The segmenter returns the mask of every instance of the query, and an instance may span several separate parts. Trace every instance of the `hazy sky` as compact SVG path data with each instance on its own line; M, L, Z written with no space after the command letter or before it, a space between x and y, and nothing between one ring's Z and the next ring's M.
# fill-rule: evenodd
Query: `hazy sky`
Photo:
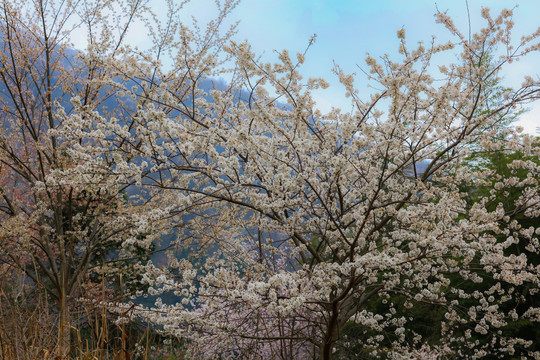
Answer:
M356 65L364 66L364 59L367 52L376 57L386 54L397 56L398 41L395 32L402 28L406 29L408 46L412 47L419 41L429 42L433 34L442 42L451 39L442 25L435 23L434 15L438 10L447 12L464 34L468 32L468 21L467 0L243 0L230 17L231 22L240 20L239 31L236 38L239 42L248 39L257 54L262 54L265 60L273 61L277 58L273 50L287 49L292 54L303 52L313 34L317 34L317 40L306 56L306 62L301 71L305 77L323 77L332 85L329 89L315 94L318 105L323 111L329 110L332 106L350 110L350 101L344 97L344 90L331 71L334 60L347 73L359 72L356 83L362 95L367 96L371 93ZM515 33L517 40L522 35L534 32L540 25L540 0L468 0L472 32L485 25L479 13L483 6L489 5L494 18L502 8L514 9ZM504 73L504 85L520 86L524 75L539 76L540 55L518 63ZM213 0L193 0L186 8L186 16L195 16L204 22L215 16ZM535 133L536 127L540 127L540 105L536 105L531 111L524 115L519 123L530 133Z

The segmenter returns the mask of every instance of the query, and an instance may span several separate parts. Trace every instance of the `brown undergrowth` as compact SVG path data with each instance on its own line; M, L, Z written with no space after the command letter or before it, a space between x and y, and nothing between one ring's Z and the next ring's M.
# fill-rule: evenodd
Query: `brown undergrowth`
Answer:
M30 283L22 274L3 265L0 269L0 360L60 360L58 353L58 340L57 315L54 301L46 293L42 285ZM117 316L109 312L103 301L95 298L80 299L73 303L73 319L71 325L71 343L69 359L84 360L176 360L185 359L184 352L181 347L165 343L163 338L147 325L132 321L116 322ZM122 316L129 319L129 313Z

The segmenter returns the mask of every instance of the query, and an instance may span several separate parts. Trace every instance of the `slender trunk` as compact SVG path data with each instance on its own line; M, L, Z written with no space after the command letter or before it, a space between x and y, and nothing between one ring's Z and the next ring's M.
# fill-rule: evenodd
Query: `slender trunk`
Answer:
M58 335L58 355L61 360L69 359L70 348L71 344L71 315L69 310L68 299L65 291L60 295L59 306Z

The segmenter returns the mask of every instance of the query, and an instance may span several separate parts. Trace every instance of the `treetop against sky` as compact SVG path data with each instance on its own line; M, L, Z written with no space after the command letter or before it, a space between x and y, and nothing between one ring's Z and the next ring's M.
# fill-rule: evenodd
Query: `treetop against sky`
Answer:
M293 54L304 51L312 36L317 35L315 44L308 51L301 72L305 77L323 77L332 86L313 94L321 111L328 111L333 107L350 110L350 101L343 96L345 90L332 70L336 63L347 73L357 73L356 84L361 92L360 96L366 98L374 91L362 75L362 71L367 69L364 60L368 51L373 58L388 54L395 58L399 44L396 32L403 28L410 46L419 41L429 44L432 35L437 37L436 41L445 42L451 39L449 32L441 25L436 23L433 15L438 11L447 11L459 29L467 29L469 20L472 34L485 24L480 15L482 7L489 6L492 16L496 16L503 8L514 9L514 34L526 34L534 32L540 24L537 19L538 0L505 0L488 2L479 0L417 0L413 1L397 0L372 1L360 0L249 0L240 3L227 20L229 24L239 21L238 34L234 37L238 41L248 40L257 54L261 54L265 60L272 61L277 57L273 50L279 51L286 49ZM522 60L519 66L509 66L503 73L505 86L520 87L524 75L538 75L537 65L540 61L540 57L536 54ZM183 9L186 22L191 22L192 16L203 24L216 16L213 0L199 0L188 3ZM527 132L533 134L540 125L540 108L536 104L516 122ZM129 36L134 44L145 47L146 29L142 26L131 28ZM150 0L149 5L158 13L160 8L165 16L166 6L158 6L161 0ZM78 40L77 48L84 48L84 29ZM447 63L447 57L438 60ZM450 56L445 52L444 57Z

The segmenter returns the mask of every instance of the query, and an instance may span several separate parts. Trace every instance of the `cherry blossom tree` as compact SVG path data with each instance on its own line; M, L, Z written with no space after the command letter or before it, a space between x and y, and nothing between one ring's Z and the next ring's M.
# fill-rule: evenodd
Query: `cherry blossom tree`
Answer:
M527 349L534 339L508 335L505 329L521 319L538 322L539 308L515 309L504 306L514 299L517 286L533 295L539 290L539 268L530 260L539 254L538 229L533 226L524 228L512 218L515 214L536 219L540 213L537 162L516 159L508 166L529 172L525 180L493 173L496 169L475 168L465 161L472 152L503 153L517 151L536 158L540 150L529 135L520 135L511 129L500 130L503 113L539 98L539 81L527 76L518 90L506 89L499 103L487 107L486 89L505 67L539 48L540 30L515 42L511 41L512 11L506 10L494 18L484 8L485 27L469 37L462 34L444 12L435 16L455 37L453 42L421 44L411 49L406 43L405 30L398 31L400 59L366 57L367 78L377 90L369 99L361 99L353 77L338 67L334 69L356 109L350 113L335 109L325 114L317 110L311 92L327 85L323 78L303 80L299 72L305 53L293 58L283 50L276 65L260 61L246 43L227 42L217 35L214 22L204 34L181 26L178 43L171 42L173 64L167 72L150 58L120 70L129 78L137 80L144 91L135 123L133 149L148 162L152 175L142 182L152 189L160 189L160 202L168 207L171 219L185 223L177 245L190 248L190 256L183 259L172 258L169 268L146 266L150 296L173 291L179 298L177 303L165 303L158 297L155 308L136 308L134 313L162 327L164 333L187 340L188 352L195 358L333 358L338 346L356 350L358 356L406 358L435 353L474 358L487 355L540 357ZM428 334L415 331L415 318L409 310L426 303L443 311L444 321L431 327L439 334L440 344L427 343ZM469 204L469 189L481 186L496 189L508 187L520 193L508 203L491 206L491 192ZM219 74L221 60L228 56L235 60L233 78L229 87L204 88L204 81ZM341 337L345 325L356 323L360 335L350 341ZM442 54L460 52L456 62L436 67ZM508 251L516 241L527 245L519 255ZM484 65L491 55L495 66ZM508 133L501 142L500 131Z
M58 315L58 358L65 358L69 354L73 303L81 293L81 286L91 274L128 275L119 264L138 262L152 248L157 221L150 220L158 210L148 210L146 206L152 203L151 197L140 201L129 191L138 180L131 175L141 173L139 166L100 152L94 157L92 145L103 149L112 132L126 133L130 113L113 87L106 86L111 77L101 65L106 58L121 55L126 31L144 9L140 1L111 2L93 1L76 2L30 1L1 1L0 44L0 175L0 257L5 264L24 271L30 282L45 289L52 298ZM89 52L75 51L69 41L71 35L79 28L87 29ZM97 114L107 117L107 130L97 119ZM84 157L73 157L72 150L85 149ZM116 7L123 8L125 16L112 16Z

